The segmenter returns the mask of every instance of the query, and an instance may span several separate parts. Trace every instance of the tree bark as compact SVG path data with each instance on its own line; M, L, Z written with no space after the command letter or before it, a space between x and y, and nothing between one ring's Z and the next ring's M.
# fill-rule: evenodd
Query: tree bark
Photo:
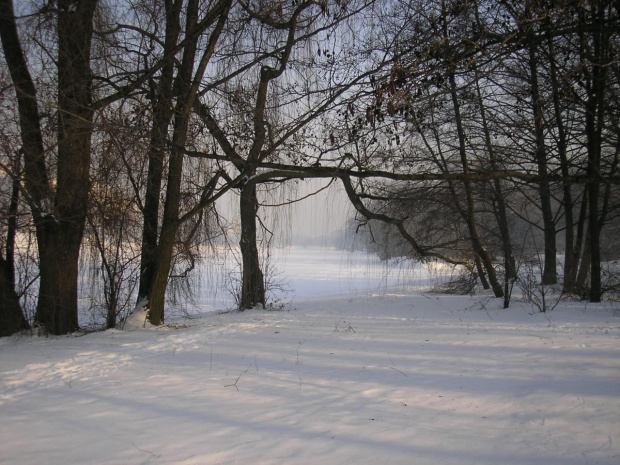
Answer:
M470 239L474 253L479 257L486 271L491 286L496 297L504 297L503 288L499 282L490 256L482 244L475 221L476 212L474 197L470 181L466 177L464 182L467 210L465 218L470 235ZM458 99L456 82L453 70L448 72L449 76L450 90L455 116L455 121L459 143L459 151L463 173L469 173L469 165L466 152L465 135L463 128Z
M586 283L591 269L591 249L590 230L588 225L585 235L585 244L583 252L581 256L581 263L577 274L575 287L575 291L579 293L583 298L587 298L587 287Z
M19 199L19 178L14 177L12 183L12 189L8 213L6 245L6 260L0 252L0 337L6 336L29 328L29 325L23 313L18 296L15 290L15 266L14 262L15 242L17 231L17 218ZM20 173L20 154L18 151L15 156L15 162L13 167L14 173Z
M12 4L9 0L0 0L0 27L3 46L17 95L20 118L20 126L24 152L25 186L29 194L29 204L34 217L39 255L40 282L39 297L35 319L48 333L64 334L78 329L77 283L79 251L85 223L90 183L89 178L92 123L92 98L90 60L90 52L94 16L97 0L59 0L57 4L58 69L58 132L57 136L56 191L53 201L45 161L35 89L18 37Z
M259 304L265 307L266 302L264 277L261 269L257 243L257 232L256 217L258 206L256 184L252 183L248 183L242 187L240 195L240 209L241 231L240 246L242 258L242 279L241 294L239 297L239 309L246 309L252 308Z
M551 35L548 32L547 37L548 54L550 62L550 72L555 122L558 133L558 141L557 146L560 162L560 166L563 179L563 203L565 223L565 254L563 288L564 292L574 292L578 261L580 252L575 250L574 217L574 203L571 188L571 184L568 180L569 172L569 163L567 155L567 138L566 131L563 119L562 110L560 99L560 85L557 75L557 66L556 62L555 49Z
M231 0L220 0L207 14L208 20L201 27L206 27L217 21L216 25L208 40L208 44L199 61L194 76L194 67L200 34L202 30L198 27L198 16L201 3L197 0L189 0L186 11L186 34L192 38L186 44L173 89L173 94L178 96L174 111L172 143L169 154L167 187L159 242L157 248L157 261L152 284L149 293L149 322L154 325L161 325L165 320L165 294L172 264L176 235L181 224L179 217L184 157L184 148L187 140L190 117L198 91L198 87L206 70L207 65L214 52L217 41L225 25L231 4Z
M82 230L77 226L64 221L60 224L54 221L48 221L45 226L37 228L37 234L39 250L39 270L40 274L39 295L35 319L38 324L43 327L45 332L53 334L64 334L75 331L79 328L78 319L77 296L78 266L79 252L82 235Z
M157 265L154 271L154 277L149 296L149 321L154 325L161 325L165 319L164 311L165 293L171 267L176 234L178 230L178 221L180 202L180 196L184 154L182 148L186 143L189 118L194 96L190 93L197 46L197 39L189 41L184 50L183 57L174 85L174 93L178 96L174 111L174 126L168 166L168 176L166 190L166 195L159 243L157 249ZM186 30L188 34L194 34L198 16L198 0L190 0L186 13Z
M504 308L508 308L509 304L509 281L516 279L516 266L511 244L509 228L504 197L499 178L493 181L493 193L496 206L494 209L502 242L502 246L504 254L504 267L505 271L504 284ZM485 139L485 143L489 157L490 166L493 171L497 170L497 158L495 154L495 150L492 142L479 82L479 75L476 70L476 90Z
M40 260L40 292L35 319L53 334L64 334L78 329L78 308L77 303L79 251L85 224L90 186L89 172L90 168L92 121L93 117L90 60L91 39L93 32L93 20L97 0L83 0L78 2L63 0L58 2L58 144L57 179L55 206L58 218L48 215L37 229Z
M171 266L176 234L178 227L175 223L165 222L160 233L158 264L152 286L149 295L148 308L149 306L148 316L149 322L154 325L160 325L164 323L165 319L165 297Z
M510 235L509 225L505 200L505 194L502 189L501 181L498 179L493 179L493 192L496 208L494 208L500 234L504 255L504 267L505 271L504 284L504 308L508 308L510 301L510 282L517 278L516 265ZM487 117L486 109L480 86L480 73L476 67L475 72L475 79L476 91L485 141L486 148L489 156L489 161L492 171L498 170L498 161L493 143ZM475 16L477 24L481 29L480 13L477 1L475 4Z
M464 219L467 225L473 250L483 265L494 293L495 297L504 297L503 288L499 282L490 256L484 247L481 240L476 223L476 209L473 190L470 181L465 177L464 185L467 208ZM458 99L458 93L455 75L456 66L455 61L457 57L449 55L446 62L450 95L453 109L459 147L459 154L463 173L466 174L470 172L466 148L466 140L461 113L461 108ZM446 5L442 1L442 28L443 38L447 40L450 36L448 25ZM484 275L480 273L481 277Z
M530 84L532 103L532 109L534 118L535 150L536 161L540 178L539 191L543 220L544 242L544 264L542 280L543 284L557 284L557 275L556 256L557 252L556 239L556 232L551 203L551 194L547 166L547 154L545 145L544 124L538 77L538 62L536 52L536 46L533 33L529 33L528 38L528 61L530 73ZM531 17L531 8L528 4L526 8L526 17Z
M491 288L487 279L485 275L485 271L483 267L479 256L478 255L474 255L474 262L478 275L478 277L483 288L483 289L487 290Z
M0 0L0 37L2 41L3 51L15 88L19 114L20 133L24 158L24 184L30 196L29 201L36 222L51 206L52 196L46 165L36 91L19 38L15 21L12 0Z
M14 176L12 180L12 187L8 213L6 240L6 254L7 276L11 287L15 290L15 245L18 229L18 211L20 196L20 181L18 176L21 171L21 155L19 151L15 155L13 170Z
M25 318L17 295L11 281L10 277L9 266L5 259L0 254L0 337L8 336L20 331L28 329L29 326Z
M140 278L137 302L142 302L148 297L154 282L158 258L158 245L160 198L164 169L164 164L169 127L173 113L173 85L175 60L172 52L176 46L181 29L179 17L182 2L178 0L173 3L169 0L165 2L166 16L166 26L164 50L164 58L166 62L162 69L157 88L157 94L152 96L154 100L153 117L148 158L149 162L143 214L143 223L141 253Z
M609 59L609 33L603 30L606 22L605 9L605 2L595 1L590 4L590 18L595 27L592 36L592 49L586 58L592 67L589 73L588 98L586 102L586 128L588 159L588 174L591 179L588 189L590 215L588 223L589 232L590 266L590 302L600 302L602 297L600 235L603 219L599 220L599 200L600 194L602 130L604 125L604 109L607 73L607 63Z

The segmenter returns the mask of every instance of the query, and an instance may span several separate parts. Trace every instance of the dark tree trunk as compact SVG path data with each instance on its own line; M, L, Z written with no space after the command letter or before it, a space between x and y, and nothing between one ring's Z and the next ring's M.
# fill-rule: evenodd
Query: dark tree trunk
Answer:
M590 273L591 267L591 251L590 230L588 225L585 235L585 244L583 252L581 258L581 263L578 271L576 280L575 289L584 299L587 295L587 279Z
M239 305L240 309L248 309L260 304L264 307L266 306L264 277L260 266L260 262L257 244L257 230L256 217L258 206L256 187L255 183L248 183L241 189L240 200L240 209L241 231L240 246L242 258L242 284L239 299Z
M577 271L581 257L584 241L587 241L585 230L586 232L586 225L588 213L588 186L585 186L578 219L574 250L575 256L575 278L576 280Z
M5 58L15 87L19 114L19 120L25 171L24 183L30 197L29 202L36 221L52 201L52 196L45 162L45 158L36 91L19 39L11 0L0 0L0 35Z
M496 297L503 297L503 290L502 286L499 282L490 256L484 247L480 238L475 220L476 212L474 196L471 184L466 176L464 182L467 210L465 219L467 224L473 250L482 263L489 279L490 284ZM469 174L469 164L467 158L465 137L458 100L457 89L454 72L449 72L450 91L455 115L455 121L459 143L459 151L463 172Z
M17 332L28 329L29 326L25 318L13 285L11 279L10 267L6 260L0 255L0 337L8 336Z
M464 218L468 228L473 251L484 267L495 296L498 297L503 297L503 288L499 282L490 256L484 247L481 240L476 223L476 207L474 197L474 193L469 179L465 177L463 182L465 191L467 210ZM459 146L459 154L463 172L467 176L470 171L466 148L466 138L461 113L461 107L458 98L458 90L455 77L455 72L456 66L455 61L459 58L448 54L447 59L447 70L450 94L453 108ZM442 3L442 32L445 39L449 38L446 4ZM480 273L481 278L484 273Z
M159 242L157 249L157 261L154 276L149 295L149 321L154 325L161 325L165 319L164 310L165 296L174 250L176 236L179 226L178 221L181 197L181 187L184 157L183 148L187 138L190 111L192 106L192 98L189 94L196 45L186 47L184 59L175 84L175 88L179 95L175 109L173 143L170 149L166 195ZM192 16L194 22L188 26L188 31L195 23L195 16Z
M18 212L20 188L20 181L17 175L21 170L21 156L18 151L15 156L13 171L16 175L12 181L12 188L8 212L6 246L6 252L7 276L11 287L15 289L15 244L18 228Z
M153 284L157 263L158 235L160 200L164 166L165 139L169 122L169 118L165 121L156 108L153 126L153 133L151 145L147 178L147 185L144 204L141 252L140 279L137 301L140 302L147 298ZM161 135L164 136L158 141L152 140Z
M510 235L510 231L505 200L505 194L502 189L501 181L498 179L494 179L493 184L493 193L495 205L494 209L500 233L504 255L505 282L504 287L504 308L508 308L510 297L510 282L517 278L515 260ZM498 162L487 118L486 107L482 95L480 85L480 73L476 68L475 72L476 78L476 90L485 140L485 144L488 152L491 169L495 171L499 169ZM477 24L481 26L479 14L479 6L476 1L475 8L475 15Z
M600 302L602 295L601 272L600 228L598 218L598 205L600 186L597 182L592 182L589 187L590 214L588 226L590 234L589 240L590 260L590 302Z
M58 73L58 140L56 172L56 194L53 201L47 175L35 89L18 38L12 6L10 0L0 0L0 26L3 46L17 94L24 154L25 186L29 193L29 201L35 222L39 255L40 280L36 319L51 334L64 334L78 329L77 283L79 251L85 223L90 183L89 178L92 123L92 98L90 60L90 49L93 30L93 20L97 0L61 0L57 1Z
M504 308L508 308L510 296L509 287L509 283L516 278L516 269L515 260L513 254L505 203L500 180L496 178L493 182L493 192L495 207L494 209L500 233L504 255L504 267L505 271L504 284ZM485 139L485 143L489 156L490 168L494 171L498 169L497 159L488 124L486 114L484 103L480 89L478 72L476 72L476 87L478 103L480 108L480 113Z
M58 223L54 221L48 221L46 227L37 227L37 233L39 249L39 268L40 274L39 297L35 319L44 329L44 331L53 334L64 334L78 330L77 290L79 249L83 230L76 225L66 222Z
M176 223L171 223L165 222L160 233L158 266L157 266L154 280L149 295L149 309L148 318L150 323L154 325L160 325L164 323L165 319L165 296L172 260L177 229Z
M480 260L480 256L476 255L474 257L474 263L477 271L478 277L481 283L482 287L486 290L490 289L490 286L488 281L485 275L485 271Z
M149 160L146 189L144 201L140 277L137 302L142 302L148 297L154 282L158 258L158 234L160 202L160 198L164 169L168 131L173 112L173 95L172 91L174 74L174 57L172 51L176 47L181 28L179 17L182 2L176 0L174 4L170 1L165 2L166 14L166 33L164 51L166 63L163 67L156 94L151 97L154 101L153 118L148 159Z
M610 45L609 32L605 31L606 22L606 2L595 1L590 3L590 18L595 29L592 34L591 49L586 58L591 65L588 78L588 98L586 102L586 128L588 156L588 175L591 180L588 189L590 215L588 223L589 233L589 245L591 258L590 281L590 302L600 302L602 297L601 270L600 232L604 218L599 219L600 180L602 133L604 122L604 111L607 71L607 65L610 61L609 52Z
M183 51L183 56L173 88L173 93L177 98L174 113L172 141L169 158L166 194L159 242L157 246L157 259L149 292L149 322L154 325L161 325L165 320L165 295L172 263L177 233L182 222L179 218L184 158L184 148L187 140L190 117L196 98L200 81L214 52L217 41L224 27L231 4L230 0L221 0L206 13L208 21L204 20L199 28L198 19L201 6L199 0L190 0L187 5L185 30L189 39ZM202 53L200 60L196 59L199 37L207 26L216 23L215 27L209 37L207 46ZM196 74L194 77L194 66L198 61Z
M534 120L534 130L536 143L535 152L538 171L540 178L539 191L544 230L544 266L542 280L543 284L557 284L557 275L556 256L557 252L555 223L551 203L551 194L547 166L547 156L545 144L544 123L538 77L538 62L536 54L535 38L531 33L528 38L528 45L531 95ZM530 17L530 8L529 5L526 9L526 15Z
M58 3L58 151L56 201L57 218L47 216L37 228L40 262L40 293L37 308L36 320L53 334L64 334L78 329L78 308L77 303L79 251L85 224L90 186L89 174L91 149L92 119L92 98L90 60L90 48L93 31L93 17L98 0L85 0L78 2L63 0Z
M575 264L573 288L571 292L576 294L583 295L584 293L585 280L588 275L590 264L589 241L589 232L586 227L588 211L588 194L589 186L585 186L581 203L577 227L574 250L576 260ZM585 270L584 263L587 263ZM584 243L586 244L584 249Z
M547 38L548 54L550 65L550 72L555 123L558 133L557 148L560 161L560 166L563 179L563 203L565 223L565 254L563 288L564 292L573 292L575 284L579 253L575 251L575 236L574 232L575 224L573 209L574 209L574 203L571 188L571 184L568 180L569 172L569 163L567 155L567 137L562 112L560 97L561 86L558 80L555 50L552 37L547 30Z
M15 287L15 276L14 261L15 241L17 230L17 214L19 199L19 180L16 176L11 184L13 184L8 213L6 247L6 258L5 260L0 252L0 337L6 336L29 328L28 323L24 316ZM19 173L19 165L20 155L18 152L15 157L14 172Z
M118 291L117 292L116 286L113 280L111 280L109 292L113 299L108 303L106 317L106 328L111 329L116 328L117 324L117 312L118 314L117 305L118 299L117 295Z
M181 195L181 186L184 156L182 148L186 141L189 118L189 109L185 103L186 95L177 102L177 113L175 117L173 140L173 146L170 151L166 195L160 235L157 251L157 264L154 274L154 278L149 295L149 320L151 324L156 325L164 324L165 318L165 294L171 269L176 237L179 227L179 214ZM189 62L183 61L189 67L188 72L191 77L193 57ZM181 78L187 78L187 74Z

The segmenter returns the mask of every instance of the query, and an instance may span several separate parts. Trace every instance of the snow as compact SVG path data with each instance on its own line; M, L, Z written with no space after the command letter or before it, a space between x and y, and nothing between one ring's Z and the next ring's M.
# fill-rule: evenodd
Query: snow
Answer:
M198 306L195 318L176 317L164 328L133 327L70 337L16 337L0 339L0 464L361 464L620 464L620 319L615 305L563 302L547 314L536 313L529 305L516 301L511 309L502 310L500 301L483 296L441 296L419 291L427 288L429 278L418 269L409 274L399 269L395 273L356 261L362 256L334 252L294 251L279 262L300 294L279 311L213 312Z

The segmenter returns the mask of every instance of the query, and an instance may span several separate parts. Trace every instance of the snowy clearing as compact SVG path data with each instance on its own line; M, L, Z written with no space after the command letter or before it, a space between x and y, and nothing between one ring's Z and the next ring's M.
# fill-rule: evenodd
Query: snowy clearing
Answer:
M501 310L501 302L477 297L450 297L403 290L402 286L377 293L356 293L300 299L281 311L203 312L195 319L178 318L159 329L112 330L75 337L38 338L20 337L0 339L0 464L338 464L619 464L620 455L620 319L611 304L562 303L548 314L535 313L530 306L517 302L508 310Z

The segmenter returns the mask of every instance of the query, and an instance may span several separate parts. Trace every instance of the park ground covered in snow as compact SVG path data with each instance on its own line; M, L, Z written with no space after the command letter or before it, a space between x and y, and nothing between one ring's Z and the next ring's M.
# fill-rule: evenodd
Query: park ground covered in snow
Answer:
M291 255L279 264L297 290L296 297L271 311L221 312L206 297L194 307L192 319L182 315L169 318L167 327L151 328L129 324L123 329L66 337L17 336L0 340L0 464L398 464L555 465L620 463L620 318L617 304L564 301L545 314L517 299L509 310L502 310L501 301L484 296L451 296L428 293L429 273L360 265L360 255L307 251Z

